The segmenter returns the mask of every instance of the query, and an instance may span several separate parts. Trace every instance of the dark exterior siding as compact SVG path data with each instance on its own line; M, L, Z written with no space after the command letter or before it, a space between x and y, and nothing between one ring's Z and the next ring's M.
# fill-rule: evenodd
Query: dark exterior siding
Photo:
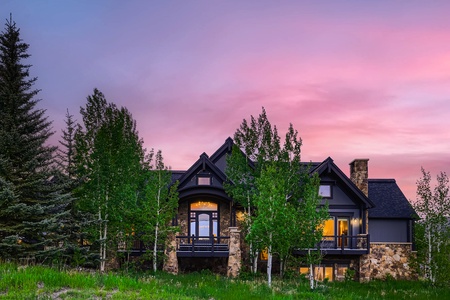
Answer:
M369 219L369 231L370 237L372 242L411 242L410 235L410 231L409 226L410 220L404 220L374 219Z

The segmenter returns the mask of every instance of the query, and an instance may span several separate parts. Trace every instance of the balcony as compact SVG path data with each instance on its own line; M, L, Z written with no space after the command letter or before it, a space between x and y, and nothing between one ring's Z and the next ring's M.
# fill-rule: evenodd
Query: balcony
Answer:
M177 256L180 257L229 257L229 236L221 236L217 237L207 236L176 236L177 242Z
M322 241L318 244L316 248L312 248L309 250L320 250L324 254L330 254L353 255L359 255L368 254L370 251L370 236L367 234L361 234L363 235L351 236L346 235L336 236L323 236ZM307 253L309 249L294 249L292 254L299 255L303 255Z

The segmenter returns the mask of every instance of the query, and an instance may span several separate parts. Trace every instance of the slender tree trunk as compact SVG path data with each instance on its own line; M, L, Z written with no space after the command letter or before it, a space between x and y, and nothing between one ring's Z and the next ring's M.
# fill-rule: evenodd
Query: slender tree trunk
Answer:
M309 276L310 282L310 287L312 291L315 287L315 280L314 275L313 266L310 262L310 268L309 266L310 272ZM308 257L310 257L310 251L312 250L308 249Z
M107 223L105 219L105 222L103 234L103 253L101 257L101 272L103 272L105 271L106 261L106 256L107 244L106 246L107 239L106 241L107 235Z
M427 265L429 278L431 282L434 282L434 279L432 267L432 239L431 234L430 225L427 225L428 241L428 258Z
M256 251L254 256L253 259L253 265L252 267L253 273L257 273L257 269L258 261L259 251Z
M103 252L104 242L102 238L103 237L102 232L103 231L102 224L101 212L101 208L99 207L98 215L99 227L99 237L100 243L99 256L101 261L100 262L100 271L105 271L101 268L103 268Z
M267 270L268 282L268 286L271 287L272 277L271 279L272 267L272 244L271 246L272 240L272 233L270 233L270 237L269 238L270 244L268 248L268 253Z
M281 257L280 262L280 278L284 277L283 276L284 266L284 261Z
M157 198L156 224L155 229L155 235L153 251L153 271L156 272L157 268L157 248L159 229L159 222L161 206L160 200L161 202L161 188L158 189ZM159 176L158 178L159 182L159 186L161 186L161 175L159 172Z
M153 271L156 272L157 270L157 250L158 236L159 226L159 222L156 223L155 232L155 236L153 248Z

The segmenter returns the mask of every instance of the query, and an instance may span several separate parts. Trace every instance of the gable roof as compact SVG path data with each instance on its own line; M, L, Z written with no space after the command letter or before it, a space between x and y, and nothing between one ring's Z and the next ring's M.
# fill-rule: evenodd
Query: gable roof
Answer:
M189 182L192 177L197 175L200 172L204 172L209 171L214 176L220 179L222 182L226 180L226 175L215 165L211 161L206 153L202 153L197 161L179 178L179 189L182 189L187 182Z
M417 215L411 205L402 192L394 179L368 179L368 188L369 198L375 203L375 207L369 210L369 218L392 218L415 219Z
M310 163L311 168L310 173L316 172L320 175L326 173L331 174L329 173L334 173L338 180L340 180L348 190L351 193L359 199L365 204L367 208L374 208L375 204L371 199L371 198L366 196L348 177L342 172L340 168L336 165L330 156L321 163Z

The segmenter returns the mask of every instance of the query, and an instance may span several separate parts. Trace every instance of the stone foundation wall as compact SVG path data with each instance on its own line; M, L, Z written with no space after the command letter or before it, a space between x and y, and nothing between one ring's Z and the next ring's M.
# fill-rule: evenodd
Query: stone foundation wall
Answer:
M361 269L367 270L367 274L370 279L383 279L387 276L391 276L395 279L401 279L408 280L416 278L415 270L411 266L412 251L411 250L411 243L371 243L369 255L364 255L361 259Z

